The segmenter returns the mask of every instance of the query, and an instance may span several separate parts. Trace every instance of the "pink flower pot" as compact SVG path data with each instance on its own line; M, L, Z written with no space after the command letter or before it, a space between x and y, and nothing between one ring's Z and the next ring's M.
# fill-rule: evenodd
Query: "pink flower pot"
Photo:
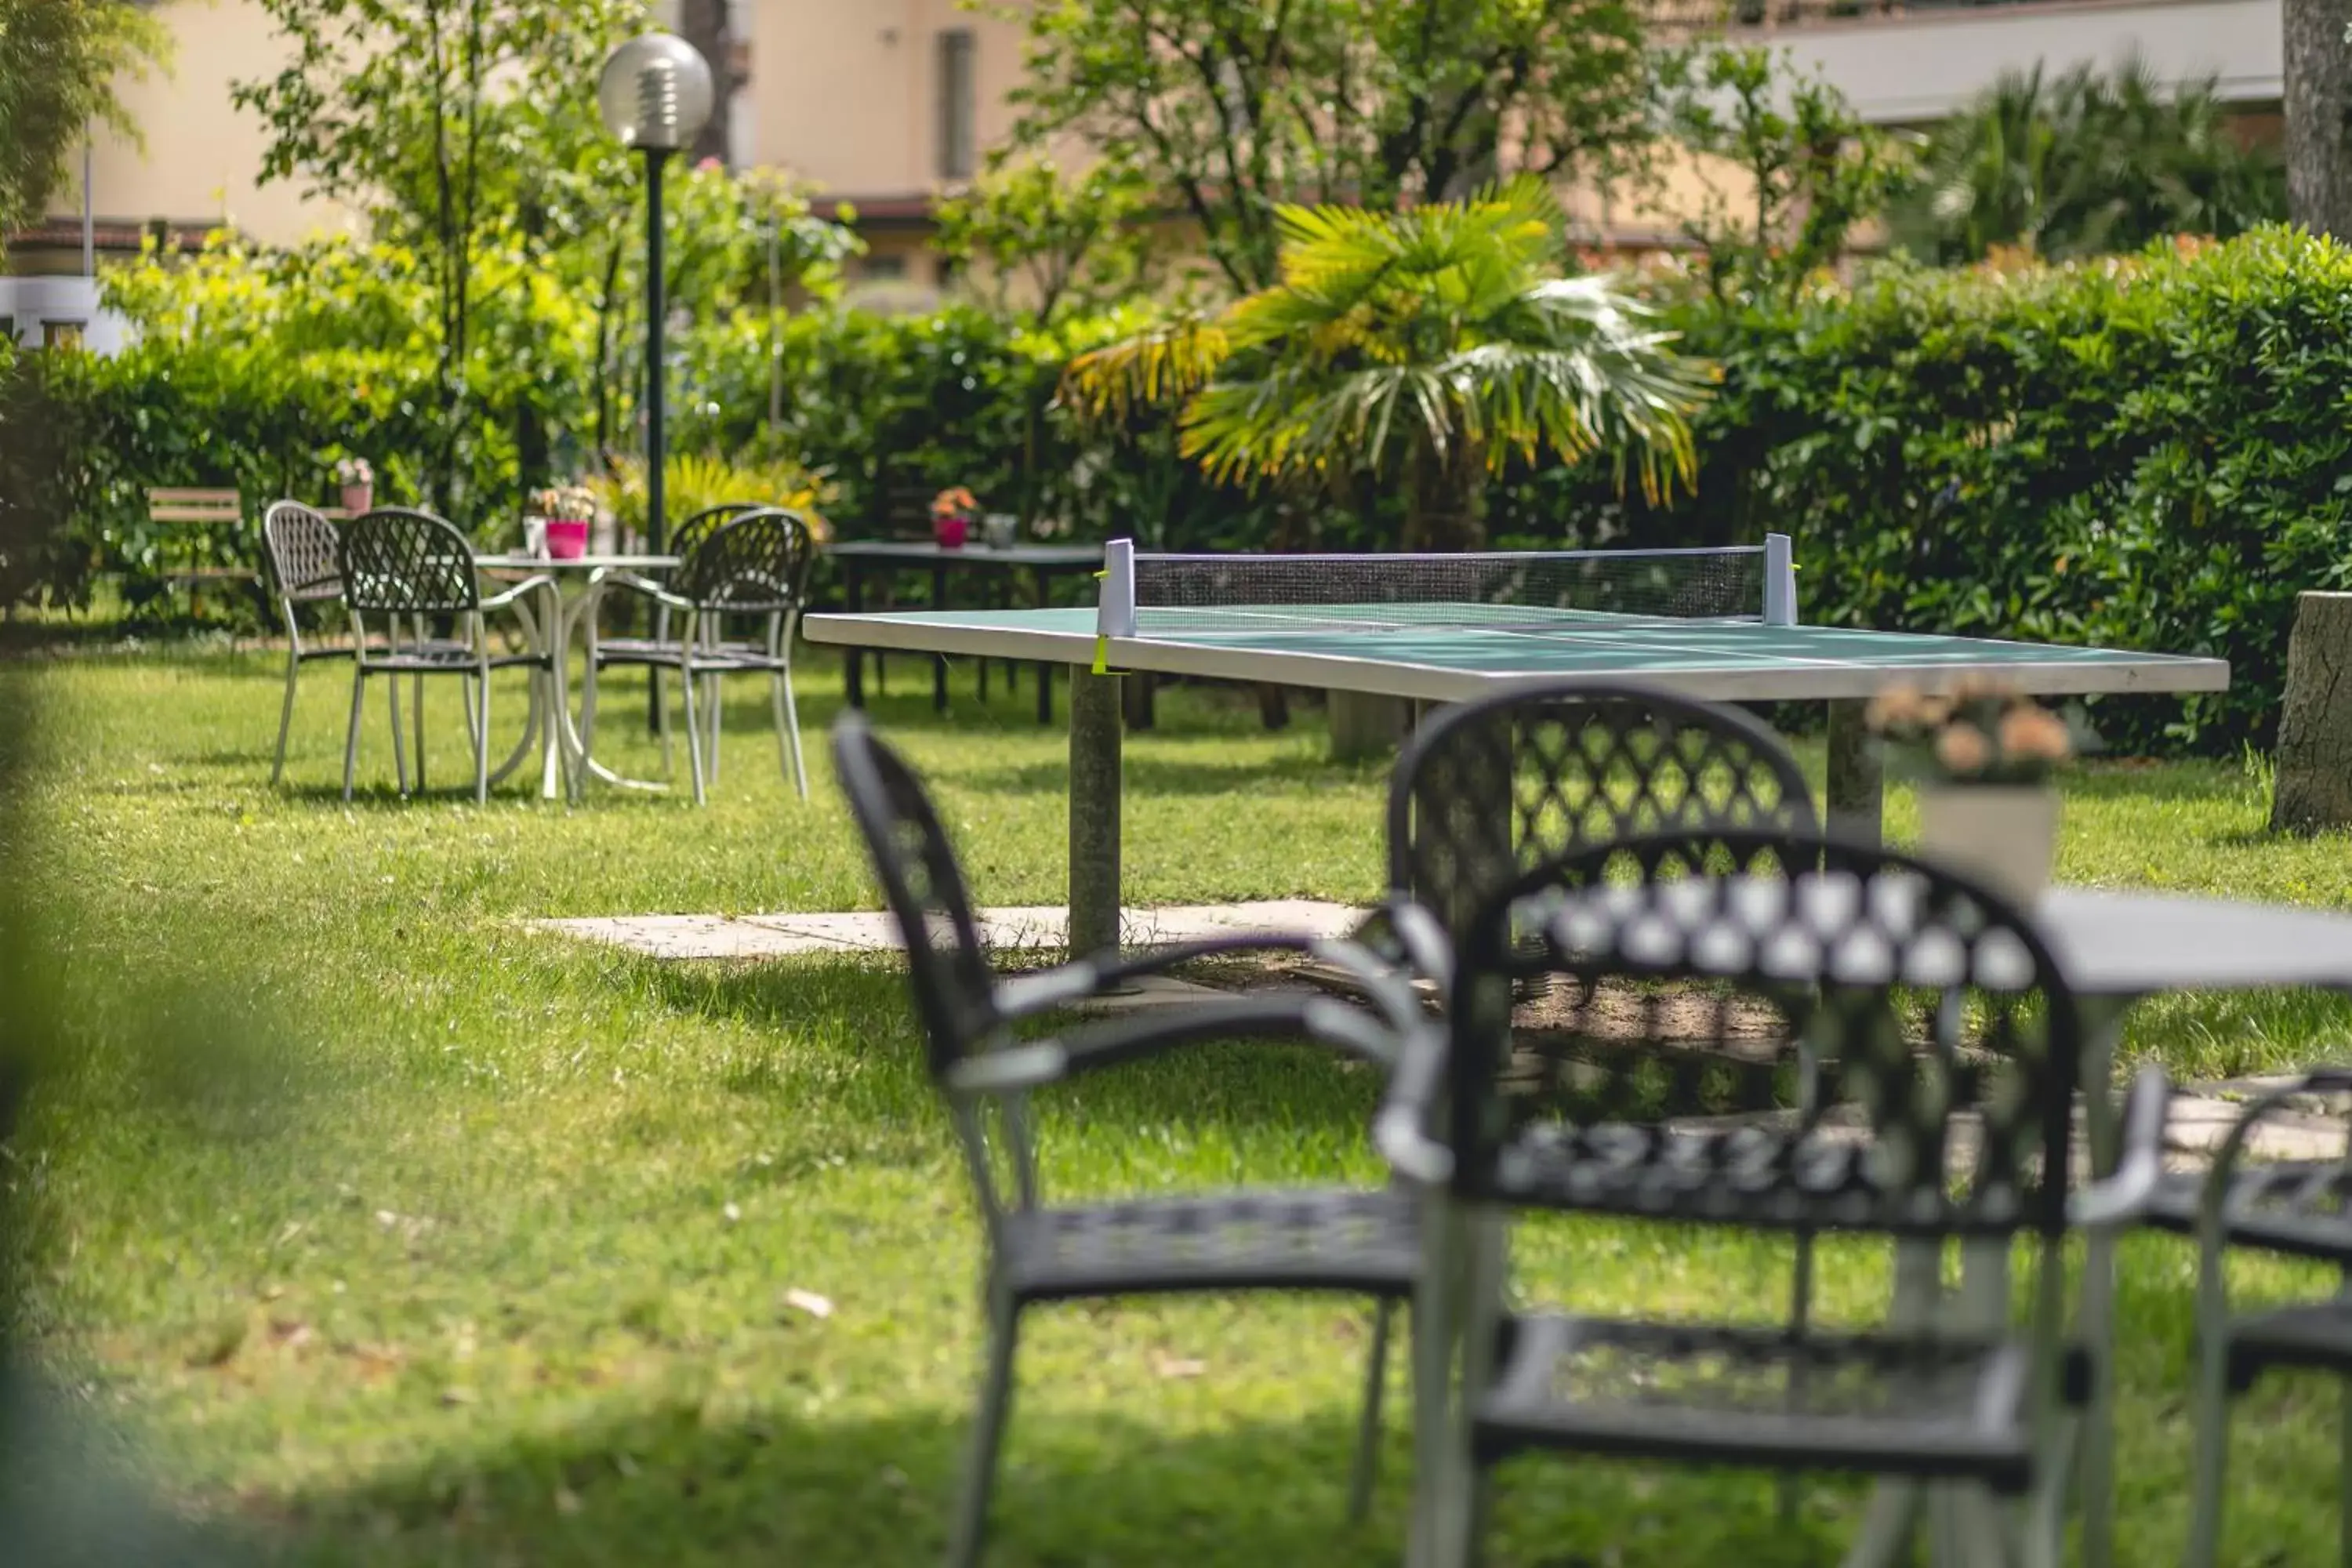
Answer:
M373 494L372 484L351 484L341 486L341 507L354 518L373 509Z
M969 520L960 516L950 516L934 519L935 540L943 549L958 549L965 544L969 531Z
M547 524L547 543L549 557L557 560L579 560L586 554L591 523L583 520L550 520Z

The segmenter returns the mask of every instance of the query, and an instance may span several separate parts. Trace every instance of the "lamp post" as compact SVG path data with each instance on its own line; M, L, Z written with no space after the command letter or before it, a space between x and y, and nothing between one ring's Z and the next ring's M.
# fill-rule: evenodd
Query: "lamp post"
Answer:
M713 110L714 91L709 66L692 46L672 33L654 32L635 37L618 47L604 63L598 89L600 115L605 126L624 145L645 153L646 171L646 388L647 549L660 553L666 540L664 467L666 458L664 333L666 308L664 269L663 177L668 155L691 145Z

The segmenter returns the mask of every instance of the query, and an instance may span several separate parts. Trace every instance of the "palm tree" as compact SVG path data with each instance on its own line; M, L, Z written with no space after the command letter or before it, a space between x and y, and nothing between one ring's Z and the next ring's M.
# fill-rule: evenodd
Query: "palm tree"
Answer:
M1123 421L1138 404L1180 401L1180 449L1217 480L1334 485L1369 475L1399 482L1406 509L1406 549L1471 549L1482 542L1481 499L1486 479L1511 461L1548 453L1571 462L1605 450L1654 497L1695 477L1689 416L1713 380L1712 366L1675 354L1647 310L1601 278L1557 275L1565 247L1558 202L1539 180L1521 178L1463 201L1384 213L1334 206L1278 208L1279 279L1213 317L1192 312L1074 361L1065 374L1064 398L1092 416Z
M1895 218L1895 234L1907 249L1944 264L1977 260L1994 246L2016 246L2056 259L2137 249L2158 237L2187 233L2224 237L2284 216L2284 179L2274 153L2241 142L2211 80L2168 89L2141 62L2131 59L2104 77L2085 65L2047 80L2040 68L2005 74L1973 107L1943 124L1930 142L1918 196Z

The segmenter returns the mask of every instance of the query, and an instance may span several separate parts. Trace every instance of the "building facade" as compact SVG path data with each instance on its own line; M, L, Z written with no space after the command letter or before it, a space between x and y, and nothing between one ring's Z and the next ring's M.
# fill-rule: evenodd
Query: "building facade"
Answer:
M969 176L1013 121L1008 96L1022 79L1024 38L1019 21L943 0L729 0L730 68L740 78L723 142L739 165L780 167L816 184L826 205L852 208L870 249L858 266L861 285L922 296L942 281L929 239L932 193ZM1984 90L2005 68L2113 62L2136 53L2171 79L2215 78L2224 96L2255 117L2274 117L2282 86L2280 0L2002 0L1966 5L1876 0L1731 0L1735 35L1784 47L1841 89L1866 120L1895 126L1930 123ZM351 213L257 178L265 139L257 119L229 102L230 82L270 71L284 52L256 0L161 0L179 46L172 72L123 85L122 97L144 132L143 145L101 132L89 158L90 236L99 257L135 250L150 233L184 245L223 225L278 244L352 224ZM10 271L68 275L82 270L83 213L69 208L10 242ZM1588 227L1640 242L1643 216L1612 212L1595 193L1570 193L1570 206ZM1658 28L1668 35L1713 23L1725 0L1653 0ZM78 206L84 193L75 178L65 194Z

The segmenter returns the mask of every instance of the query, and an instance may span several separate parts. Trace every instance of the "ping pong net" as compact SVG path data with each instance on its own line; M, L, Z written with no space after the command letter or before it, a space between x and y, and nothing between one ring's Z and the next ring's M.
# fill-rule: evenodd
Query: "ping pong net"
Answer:
M1179 638L1190 636L1449 630L1541 633L1573 629L1578 624L1622 617L1794 623L1793 574L1788 536L1769 535L1764 544L1719 548L1420 554L1158 554L1136 552L1130 540L1109 542L1098 612L1097 637Z

